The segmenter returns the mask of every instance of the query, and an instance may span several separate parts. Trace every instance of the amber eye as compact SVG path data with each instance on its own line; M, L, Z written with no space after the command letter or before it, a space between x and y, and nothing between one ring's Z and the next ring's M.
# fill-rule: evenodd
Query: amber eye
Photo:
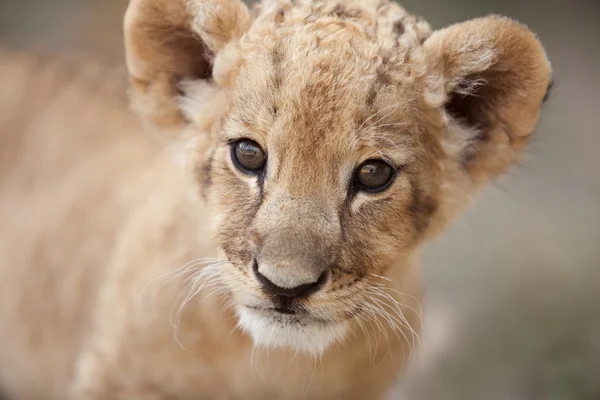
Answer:
M266 161L266 155L260 146L254 141L247 139L242 139L232 144L232 158L236 166L242 171L254 173L260 172L264 168Z
M355 171L355 180L360 189L370 192L377 192L386 189L393 179L394 173L394 168L387 163L381 160L367 160Z

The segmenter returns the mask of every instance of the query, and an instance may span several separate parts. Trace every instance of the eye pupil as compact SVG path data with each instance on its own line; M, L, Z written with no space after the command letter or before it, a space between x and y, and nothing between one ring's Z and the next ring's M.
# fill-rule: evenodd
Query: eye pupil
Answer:
M393 174L393 168L385 162L381 160L368 160L361 165L357 170L355 175L355 179L359 187L364 190L372 192L380 191L386 188L392 180Z
M248 139L244 139L235 143L233 149L233 154L234 162L237 167L245 171L257 172L263 169L266 162L266 157L264 152L260 146L254 141Z

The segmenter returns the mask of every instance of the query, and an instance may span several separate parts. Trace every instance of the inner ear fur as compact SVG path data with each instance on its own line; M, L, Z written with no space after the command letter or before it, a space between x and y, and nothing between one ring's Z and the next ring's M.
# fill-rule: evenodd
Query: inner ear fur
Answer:
M512 164L523 149L537 124L542 103L551 83L551 67L543 47L533 33L520 23L505 17L489 16L454 25L433 33L423 45L432 76L430 80L433 84L431 99L436 99L445 109L449 117L448 122L455 137L449 139L459 143L459 161L475 182L479 183L504 171Z
M162 129L181 129L186 123L179 106L180 87L179 82L183 80L207 79L211 76L212 60L217 52L229 42L239 38L251 24L250 14L246 6L238 0L131 0L126 13L124 25L126 61L130 76L131 96L134 109L150 122Z

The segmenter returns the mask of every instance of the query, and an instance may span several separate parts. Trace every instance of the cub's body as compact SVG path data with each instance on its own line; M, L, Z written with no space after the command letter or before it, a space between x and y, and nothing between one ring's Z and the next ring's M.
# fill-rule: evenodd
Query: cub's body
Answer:
M173 277L179 268L196 258L217 256L210 232L210 214L195 194L170 149L163 150L161 140L150 135L128 109L123 73L86 58L69 56L52 58L6 52L1 55L0 74L10 90L4 91L0 111L0 221L0 386L9 399L66 399L68 392L87 387L72 398L85 400L87 391L93 399L220 399L373 398L380 397L403 367L397 350L404 347L391 331L388 340L374 331L367 340L358 325L347 343L332 347L326 355L312 357L290 351L253 349L252 340L238 328L236 318L220 298L191 302L179 317L182 323L173 327L178 308L188 288ZM415 294L417 278L410 271L399 290ZM414 327L419 326L415 315L407 314Z
M10 399L78 400L257 399L381 399L409 363L420 333L418 255L424 242L440 232L482 185L504 172L519 157L536 125L552 72L541 43L524 25L492 15L434 31L390 0L265 0L252 12L239 0L131 0L125 19L125 46L132 103L145 125L128 111L124 75L86 59L39 59L12 53L0 55L0 386Z

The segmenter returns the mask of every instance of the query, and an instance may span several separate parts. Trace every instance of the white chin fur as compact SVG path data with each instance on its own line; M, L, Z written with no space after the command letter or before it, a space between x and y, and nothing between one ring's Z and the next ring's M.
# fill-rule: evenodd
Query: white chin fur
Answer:
M264 315L262 311L258 311L245 307L238 307L239 320L238 325L253 338L255 346L265 348L288 348L318 355L323 353L332 343L341 341L347 331L347 323L337 323L325 324L317 322L306 322L294 323L291 316L287 322L287 316L282 316L282 320Z

